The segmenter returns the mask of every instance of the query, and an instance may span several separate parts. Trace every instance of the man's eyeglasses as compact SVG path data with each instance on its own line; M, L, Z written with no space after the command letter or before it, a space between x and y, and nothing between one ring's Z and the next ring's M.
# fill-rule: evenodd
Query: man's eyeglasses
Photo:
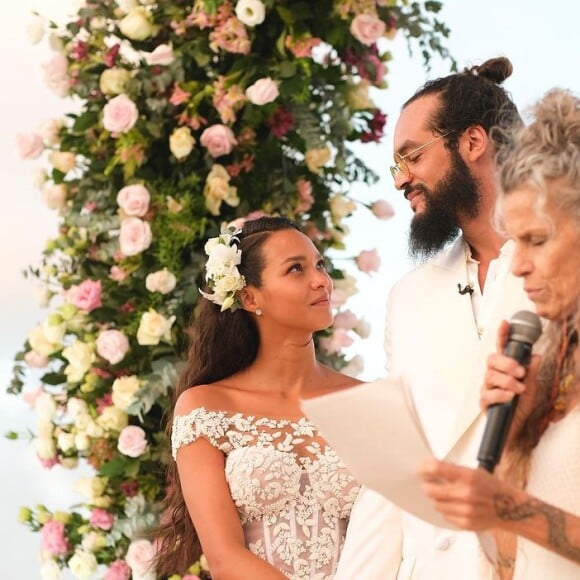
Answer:
M410 168L406 159L421 150L450 135L455 130L453 130L435 138L428 142L414 149L403 156L397 153L394 154L394 158L395 164L389 168L394 180L401 172L407 179L410 175Z

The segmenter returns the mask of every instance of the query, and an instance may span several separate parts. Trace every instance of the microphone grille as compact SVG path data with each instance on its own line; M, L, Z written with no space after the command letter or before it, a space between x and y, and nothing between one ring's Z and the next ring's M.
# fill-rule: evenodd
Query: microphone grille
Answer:
M510 332L509 339L520 341L530 344L534 344L542 333L542 325L540 319L534 312L523 310L515 313L509 321L510 327Z

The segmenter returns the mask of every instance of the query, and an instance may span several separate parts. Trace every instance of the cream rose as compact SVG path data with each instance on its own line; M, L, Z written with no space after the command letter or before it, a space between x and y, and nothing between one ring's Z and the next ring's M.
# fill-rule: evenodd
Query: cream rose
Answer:
M150 245L152 241L152 235L149 223L136 217L131 217L122 221L120 231L120 249L123 255L128 256L136 255L146 250Z
M30 43L34 45L38 44L44 36L45 28L45 21L43 17L35 13L30 19L26 27L26 31L27 37Z
M97 419L97 424L107 431L115 431L120 432L124 427L128 425L128 416L124 411L113 405L111 406L105 407Z
M63 349L62 354L69 362L64 371L67 378L67 382L71 383L80 382L91 367L95 359L94 345L83 342L79 340L75 340L71 346Z
M34 404L34 409L37 414L39 420L49 422L52 420L56 412L57 406L53 396L43 390L35 397Z
M360 82L356 83L349 82L347 88L346 99L347 103L352 110L362 110L374 108L376 107L369 95L369 89L370 83L365 80L361 80Z
M151 37L155 32L156 28L153 24L150 12L144 7L136 6L138 7L131 8L127 14L119 23L119 29L123 35L132 40L142 41Z
M259 0L238 0L235 10L237 18L245 25L249 27L253 27L262 23L265 18L265 5Z
M62 183L58 184L47 183L42 187L41 194L42 198L45 204L49 209L56 210L60 210L66 207L68 191L66 186Z
M135 374L130 376L120 377L113 382L112 389L112 403L118 408L124 411L129 407L137 400L135 396L136 392L141 388L141 383Z
M344 218L351 214L356 210L356 204L352 201L340 194L336 194L331 197L329 201L329 205L332 216L333 221L339 221Z
M196 142L195 138L192 135L189 127L181 127L174 129L169 138L169 147L171 152L178 160L186 158L191 152Z
M319 169L323 166L329 161L330 157L330 151L327 146L319 148L312 149L306 150L305 157L305 162L309 170L313 173L317 173Z
M55 169L65 174L75 168L76 162L76 157L74 153L70 152L52 151L49 155L48 159Z
M73 555L67 563L70 570L74 577L80 580L88 580L97 569L98 563L95 555L87 551L77 549Z
M102 93L106 95L118 95L125 92L127 84L131 78L131 74L128 70L119 68L110 68L103 71L99 79L99 87Z
M51 558L45 560L42 564L40 568L40 574L42 580L62 580L62 575L61 570L56 561Z
M139 116L139 112L135 103L124 94L120 94L109 101L103 108L103 124L104 128L112 133L121 133L128 132L134 126L137 121Z
M73 485L73 491L82 495L89 500L93 501L102 496L106 488L108 481L106 478L100 477L80 477Z
M132 184L124 187L118 192L116 202L123 211L126 216L130 216L141 217L145 216L149 209L150 199L150 194L146 187L140 184Z
M37 131L41 136L45 145L49 146L53 146L57 145L60 141L59 133L61 129L64 125L64 122L60 119L49 119L39 124Z
M137 333L137 340L140 345L157 345L162 340L169 343L171 339L171 328L176 318L174 315L167 319L163 316L154 310L150 310L142 315Z
M237 143L233 131L228 126L217 124L209 127L204 130L200 138L200 142L203 147L207 148L209 154L214 158L229 154Z
M29 332L27 337L30 345L33 350L40 355L46 356L47 357L59 350L63 346L58 342L53 342L48 340L41 325L38 325Z
M213 215L219 215L221 203L225 202L232 207L236 207L240 201L237 192L237 188L230 185L230 176L225 168L219 164L214 164L210 172L207 177L204 192L206 208Z
M175 288L177 280L174 274L165 268L150 274L146 277L145 283L146 287L149 292L158 292L162 294L167 294Z
M260 106L275 101L279 94L278 84L269 77L268 77L257 80L256 82L246 89L246 96L252 104Z

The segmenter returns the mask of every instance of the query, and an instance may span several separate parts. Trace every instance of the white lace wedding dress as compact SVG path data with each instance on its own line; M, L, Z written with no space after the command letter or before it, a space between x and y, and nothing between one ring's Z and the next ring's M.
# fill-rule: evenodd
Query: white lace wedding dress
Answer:
M526 490L532 495L556 507L580 516L580 405L577 406L559 421L550 424L533 453L528 483ZM520 537L518 543L514 580L580 580L580 565L554 553L532 542Z
M352 506L359 491L359 485L332 449L326 445L311 422L304 418L297 421L263 418L206 409L202 407L194 410L187 415L174 417L172 437L172 451L174 459L178 449L203 437L226 455L225 473L244 531L247 548L293 579L331 579L336 569Z

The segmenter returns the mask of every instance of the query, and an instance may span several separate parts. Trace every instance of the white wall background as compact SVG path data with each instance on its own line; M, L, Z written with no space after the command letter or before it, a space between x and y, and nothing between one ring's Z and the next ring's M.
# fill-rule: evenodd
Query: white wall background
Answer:
M32 162L21 161L15 153L14 138L17 133L33 131L42 120L61 115L68 107L44 86L40 66L49 56L48 49L28 45L26 38L26 26L33 8L55 18L67 13L72 0L23 0L10 5L10 12L0 19L0 59L3 79L0 94L0 158L2 181L0 223L0 434L12 429L23 432L34 425L34 417L20 398L5 395L4 388L9 382L12 356L19 350L29 329L45 316L35 305L32 283L24 279L21 272L38 261L46 240L56 234L56 218L41 202L39 192L32 187ZM441 17L453 30L449 45L460 66L477 64L490 57L504 55L512 60L515 72L505 85L520 108L525 109L551 87L562 86L580 92L579 66L580 62L580 4L575 0L553 0L549 3L538 0L463 0L447 0ZM398 38L393 45L394 58L388 77L390 88L378 96L378 103L389 115L387 134L382 144L364 146L361 155L382 177L374 188L354 188L351 196L364 202L384 197L392 202L397 216L388 222L379 222L362 207L350 223L352 256L362 250L378 246L383 262L381 273L360 279L360 295L351 300L351 308L373 323L373 333L359 350L364 353L366 368L364 378L371 379L381 375L383 366L382 340L385 297L391 285L410 265L406 257L406 235L410 212L401 194L394 190L388 169L392 155L392 132L401 104L426 79L448 73L438 62L430 73L426 73L418 56L410 58L404 43ZM39 579L37 554L40 538L15 521L20 505L46 504L50 509L65 508L77 500L68 490L79 472L66 472L57 467L50 471L43 471L26 442L7 441L2 437L0 441L0 578Z

